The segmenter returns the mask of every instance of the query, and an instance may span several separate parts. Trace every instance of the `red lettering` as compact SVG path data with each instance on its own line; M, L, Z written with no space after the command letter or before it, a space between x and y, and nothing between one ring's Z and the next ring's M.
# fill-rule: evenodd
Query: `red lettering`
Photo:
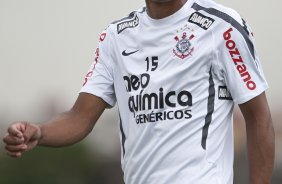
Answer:
M240 58L232 58L233 61L235 65L238 65L238 63L243 63L243 60L241 56L238 57Z
M95 62L96 62L93 69L94 69L97 62L98 62L99 56L99 47L98 47L95 52L96 57L95 58Z
M88 72L86 76L87 78L92 76L93 75L93 71L89 71L91 72Z
M85 78L84 81L83 86L86 86L84 85L88 82L88 78Z
M256 88L256 83L252 81L251 75L250 74L247 69L247 66L244 64L242 63L244 62L242 57L241 56L239 51L237 47L236 49L236 44L234 40L231 39L232 36L231 33L233 31L232 27L225 32L223 33L223 37L226 41L226 46L229 51L229 53L234 63L237 67L236 67L242 79L245 83L247 88L251 90L257 89ZM236 59L235 56L238 56Z
M248 81L247 84L248 89L252 90L256 89L256 84L252 81Z
M88 78L92 76L93 75L93 71L91 71L87 73L84 80L83 86L88 82Z
M95 54L98 58L99 54L99 49L98 47L95 51Z
M99 58L100 57L95 57L95 62L97 63Z
M106 37L106 33L102 33L100 36L100 41L103 42L104 41Z
M83 86L88 82L88 78L92 77L93 73L94 70L97 63L98 63L99 57L99 49L98 47L95 51L95 57L96 55L95 59L95 63L94 63L92 68L91 71L86 74L85 79L83 85Z
M247 71L247 69L245 65L243 63L242 65L238 65L237 67L237 71L238 70L240 74Z
M230 50L234 49L236 46L235 42L232 40L228 40L226 43L226 47Z
M235 50L230 50L229 52L232 58L235 56L233 55L240 55L240 53L238 49L236 47Z
M251 79L251 78L250 74L246 71L247 72L241 73L241 76L244 82L250 81Z
M230 40L231 38L231 31L233 31L233 30L231 27L230 29L226 31L223 35L224 39L226 40Z

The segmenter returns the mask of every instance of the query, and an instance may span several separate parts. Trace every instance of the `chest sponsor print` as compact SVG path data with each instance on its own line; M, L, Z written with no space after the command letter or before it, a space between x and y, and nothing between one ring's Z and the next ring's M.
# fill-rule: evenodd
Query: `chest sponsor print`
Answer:
M136 124L155 123L168 120L176 120L174 119L182 120L186 120L192 118L193 95L189 90L185 89L167 89L166 87L160 86L159 89L151 90L149 86L151 79L151 75L148 73L144 73L140 75L142 76L132 75L123 77L126 87L126 89L130 96L128 99L128 105L129 111L133 114Z

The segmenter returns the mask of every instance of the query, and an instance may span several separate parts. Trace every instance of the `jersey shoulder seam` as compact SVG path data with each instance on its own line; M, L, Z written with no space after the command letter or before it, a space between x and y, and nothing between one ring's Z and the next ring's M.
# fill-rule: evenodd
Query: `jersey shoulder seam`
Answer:
M137 13L144 13L146 11L146 7L144 7L140 10L137 10L133 11L126 16L118 20L113 21L111 24L116 24L120 23L124 21L130 20L130 19L134 18Z
M199 11L203 11L218 18L222 22L225 24L229 25L237 30L241 35L245 41L248 46L250 52L253 58L255 59L254 46L251 39L250 40L249 34L250 34L242 24L244 21L238 13L234 10L230 8L224 7L225 6L215 4L215 5L207 7L194 3L192 7L194 10ZM241 24L240 22L241 20Z

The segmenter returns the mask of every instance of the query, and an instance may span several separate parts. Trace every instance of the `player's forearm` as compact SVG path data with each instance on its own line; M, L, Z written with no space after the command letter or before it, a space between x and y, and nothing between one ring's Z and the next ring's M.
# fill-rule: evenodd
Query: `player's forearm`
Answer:
M80 115L72 111L68 111L59 115L49 122L40 125L41 133L41 137L39 141L39 145L45 146L58 147L70 145L78 142L88 135L88 134L92 129L94 125L95 124L91 122L90 123L88 119L84 118Z
M250 179L250 184L270 184L271 180L274 163L274 131L270 114L266 114L266 116L252 116L253 118L246 119L247 135L248 157L249 161Z

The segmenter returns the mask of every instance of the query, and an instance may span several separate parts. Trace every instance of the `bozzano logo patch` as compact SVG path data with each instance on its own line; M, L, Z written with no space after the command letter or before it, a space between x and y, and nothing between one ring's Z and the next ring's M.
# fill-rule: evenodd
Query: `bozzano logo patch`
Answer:
M246 86L249 90L255 90L256 88L256 84L252 79L252 77L248 70L247 66L244 64L244 60L240 53L240 52L235 42L232 38L232 34L233 30L234 29L230 28L225 32L223 33L223 37L226 42L226 47L228 50L234 64L239 74Z

